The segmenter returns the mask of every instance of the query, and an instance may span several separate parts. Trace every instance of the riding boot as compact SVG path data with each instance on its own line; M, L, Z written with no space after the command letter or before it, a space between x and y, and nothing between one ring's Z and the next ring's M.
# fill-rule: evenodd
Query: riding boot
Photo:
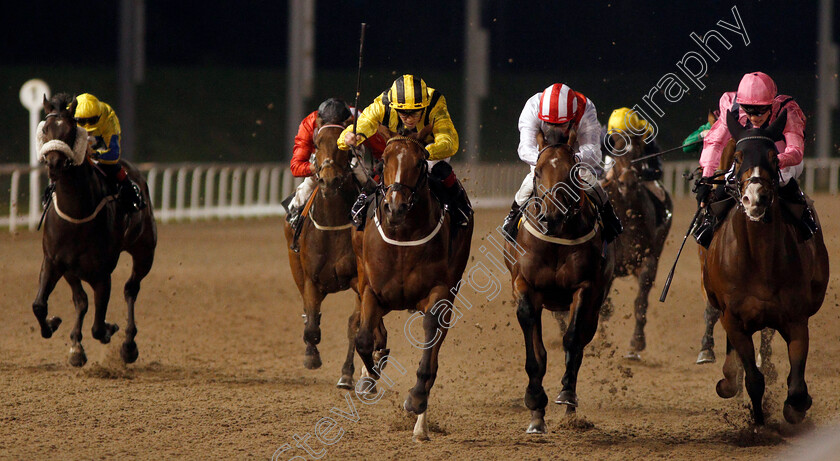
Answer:
M350 220L357 231L363 231L367 220L368 210L370 204L376 196L375 192L369 194L362 192L351 207L350 214Z
M818 228L812 211L795 178L791 178L787 184L779 188L779 195L788 210L792 213L799 230L804 240L809 240L817 232Z
M119 163L111 164L100 163L99 167L113 183L117 192L117 200L123 208L132 213L143 209L147 206L142 196L139 186L130 179L125 169Z
M452 186L446 189L445 194L447 196L451 214L454 223L456 227L464 227L468 225L473 213L471 205L465 191L461 184L457 179Z
M708 206L703 209L693 230L692 234L699 245L703 246L704 248L708 249L713 237L717 221Z
M287 222L289 222L293 237L291 242L290 249L296 253L300 252L300 248L298 242L302 227L303 220L301 216L302 214L302 207L290 207L286 216Z
M641 181L652 181L661 179L663 177L661 157L654 157L644 161L641 166L641 170L639 174Z
M520 205L515 201L513 201L510 212L504 219L503 228L506 240L512 243L515 243L518 232L518 222L522 213Z
M590 188L584 188L585 192L595 204L599 215L600 220L603 226L603 238L608 243L612 241L620 235L623 231L623 227L611 204L606 193L598 183L594 183Z

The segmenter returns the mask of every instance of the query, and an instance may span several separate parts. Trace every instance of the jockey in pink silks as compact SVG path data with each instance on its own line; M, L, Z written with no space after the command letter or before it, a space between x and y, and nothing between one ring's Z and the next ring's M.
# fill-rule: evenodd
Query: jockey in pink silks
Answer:
M749 128L766 127L786 109L787 121L783 131L784 139L776 142L780 170L779 197L795 205L805 205L804 211L797 224L806 239L811 237L816 230L816 225L812 213L796 180L803 170L805 116L796 101L790 96L778 94L776 84L767 74L760 72L754 72L743 75L737 92L723 93L719 104L721 116L714 124L704 139L703 148L699 163L703 170L703 178L711 178L720 165L721 156L724 148L731 136L726 124L726 113L731 110L738 110L739 122ZM716 218L707 212L695 231L694 235L698 242L706 248L710 244L716 222ZM726 198L722 186L713 191L711 184L700 184L696 189L698 205L705 207L708 203Z

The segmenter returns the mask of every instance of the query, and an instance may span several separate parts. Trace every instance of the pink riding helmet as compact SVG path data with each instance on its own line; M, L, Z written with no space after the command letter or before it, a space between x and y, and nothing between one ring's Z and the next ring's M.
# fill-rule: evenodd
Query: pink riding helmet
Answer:
M750 105L771 105L777 93L777 87L773 80L766 74L762 72L753 72L744 75L738 87L736 103Z

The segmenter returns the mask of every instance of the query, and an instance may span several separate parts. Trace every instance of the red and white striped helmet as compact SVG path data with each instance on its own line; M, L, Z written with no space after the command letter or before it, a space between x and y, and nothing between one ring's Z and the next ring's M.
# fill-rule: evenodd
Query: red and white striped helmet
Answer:
M539 119L552 124L560 124L575 120L579 120L582 113L585 109L586 99L581 95L574 91L566 85L561 83L555 83L544 90L540 98L539 111L538 115Z

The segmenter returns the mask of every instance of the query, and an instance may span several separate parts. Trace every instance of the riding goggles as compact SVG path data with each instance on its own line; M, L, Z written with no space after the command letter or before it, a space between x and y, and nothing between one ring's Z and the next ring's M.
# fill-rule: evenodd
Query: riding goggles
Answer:
M741 106L744 110L746 114L754 116L760 116L764 114L770 110L772 106L770 105L742 105Z
M91 116L93 117L81 118L77 118L75 119L77 123L78 124L84 126L94 125L99 122L100 116Z
M397 110L397 113L404 116L409 117L413 116L421 112L424 109L418 109L414 110Z

